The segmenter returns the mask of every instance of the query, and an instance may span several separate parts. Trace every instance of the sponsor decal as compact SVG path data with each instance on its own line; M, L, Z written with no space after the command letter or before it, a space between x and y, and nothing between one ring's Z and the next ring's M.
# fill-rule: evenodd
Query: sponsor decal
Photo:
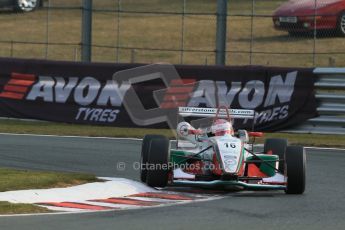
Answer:
M289 105L294 92L296 79L297 75L297 71L295 71L287 74L285 78L281 75L274 76L271 78L267 88L262 80L256 80L249 81L245 83L236 81L232 82L218 81L214 82L209 80L205 81L199 81L188 104L191 107L198 107L202 106L211 107L217 107L217 103L231 108L233 104L238 104L239 108L246 109L256 110L260 107L261 111L256 111L254 120L255 124L261 124L276 120L284 120L288 115ZM206 109L200 108L200 111L185 111L188 112L200 112L204 113L213 112ZM243 111L245 113L249 112Z
M112 107L116 107L120 108L122 105L123 96L130 86L124 84L120 86L111 80L108 80L104 86L96 79L92 77L79 78L75 77L65 77L37 76L29 74L12 73L10 79L4 87L4 91L0 93L0 97L18 100L37 101L41 101L51 103L65 104L71 100L79 107L75 116L75 120L79 120L95 122L111 123L115 121L120 110ZM90 105L96 106L96 108L92 107L83 107Z
M120 86L112 80L108 80L104 86L96 79L92 77L85 77L80 79L73 77L66 77L68 78L61 77L39 76L37 82L32 87L26 98L28 100L42 100L45 102L66 103L68 99L72 99L77 104L83 106L94 104L98 106L111 106L120 107L122 104L123 96L130 86L124 84Z
M226 159L228 160L224 160L224 163L227 165L236 165L237 163L237 161L232 159Z
M31 74L12 73L9 80L4 87L3 92L0 93L0 97L3 98L22 100L29 89L34 83L36 79L36 76Z
M233 155L224 155L223 158L226 159L232 159L237 160L237 156Z
M107 109L103 109L87 108L82 107L80 108L79 108L78 112L75 118L75 120L93 121L104 122L110 123L115 121L120 110L116 109L116 110Z
M174 79L170 81L170 85L167 90L164 97L163 101L160 105L160 108L165 109L169 109L181 107L186 106L194 89L195 81L195 79Z

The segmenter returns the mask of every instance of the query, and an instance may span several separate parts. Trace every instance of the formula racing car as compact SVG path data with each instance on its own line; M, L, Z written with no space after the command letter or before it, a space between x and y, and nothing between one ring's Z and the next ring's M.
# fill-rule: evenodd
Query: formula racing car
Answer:
M301 146L289 146L286 139L271 138L265 140L263 151L255 152L254 147L255 139L264 135L260 132L252 132L241 129L235 130L233 124L236 119L243 120L243 123L254 119L255 114L253 110L229 109L225 107L213 108L180 107L178 111L180 118L196 117L200 120L207 119L209 125L194 128L190 122L184 121L179 122L177 126L177 139L176 148L172 148L170 142L166 137L158 135L146 135L143 140L141 155L141 181L152 187L181 186L197 187L217 189L244 190L283 190L288 194L302 194L305 189L305 178L306 156L305 149Z

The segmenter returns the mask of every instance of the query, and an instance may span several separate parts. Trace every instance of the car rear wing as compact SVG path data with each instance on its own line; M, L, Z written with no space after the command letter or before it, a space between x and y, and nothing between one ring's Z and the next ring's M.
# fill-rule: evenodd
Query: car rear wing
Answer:
M183 117L215 117L217 114L217 117L222 118L227 118L228 114L229 114L231 118L252 119L254 119L255 114L255 110L237 109L217 108L209 108L189 107L179 107L179 109L178 114Z

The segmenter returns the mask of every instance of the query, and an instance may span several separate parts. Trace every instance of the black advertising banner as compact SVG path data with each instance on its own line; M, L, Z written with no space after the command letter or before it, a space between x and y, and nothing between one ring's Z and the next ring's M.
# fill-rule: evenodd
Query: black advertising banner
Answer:
M35 60L11 59L0 59L0 116L5 117L25 118L72 123L103 125L122 127L135 127L168 128L167 123L158 117L148 117L145 121L134 117L144 114L138 110L153 111L156 107L161 111L170 111L178 106L199 107L211 107L224 106L237 109L246 109L255 110L255 130L274 131L293 126L317 115L315 98L313 69L307 68L285 68L254 66L226 67L218 66L198 66L176 65L176 73L167 72L166 77L154 77L154 70L160 71L157 66L148 68L144 65L130 64L79 63ZM138 103L132 102L137 97ZM155 98L161 93L160 99Z

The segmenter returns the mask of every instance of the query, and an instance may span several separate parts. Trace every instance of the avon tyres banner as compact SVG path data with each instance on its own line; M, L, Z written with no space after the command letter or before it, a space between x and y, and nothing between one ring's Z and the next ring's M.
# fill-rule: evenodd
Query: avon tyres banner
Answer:
M0 116L7 117L26 118L73 123L105 125L121 127L138 127L167 128L167 122L162 118L164 114L170 115L180 106L203 107L216 107L220 105L238 109L248 109L255 110L255 130L273 131L293 126L317 115L314 91L314 77L311 69L280 68L253 66L230 67L210 66L176 66L166 71L165 65L148 66L132 64L89 64L83 63L12 59L0 59Z
M303 122L318 115L316 110L317 106L315 97L313 69L307 68L285 68L254 66L242 66L240 67L206 67L193 70L193 67L187 67L182 70L184 76L197 76L198 82L195 91L199 93L194 93L192 98L188 101L188 106L201 106L212 107L212 105L224 105L228 107L242 109L250 109L255 110L255 130L270 131L280 130ZM204 90L204 94L200 97L200 92ZM242 127L248 129L251 127Z

